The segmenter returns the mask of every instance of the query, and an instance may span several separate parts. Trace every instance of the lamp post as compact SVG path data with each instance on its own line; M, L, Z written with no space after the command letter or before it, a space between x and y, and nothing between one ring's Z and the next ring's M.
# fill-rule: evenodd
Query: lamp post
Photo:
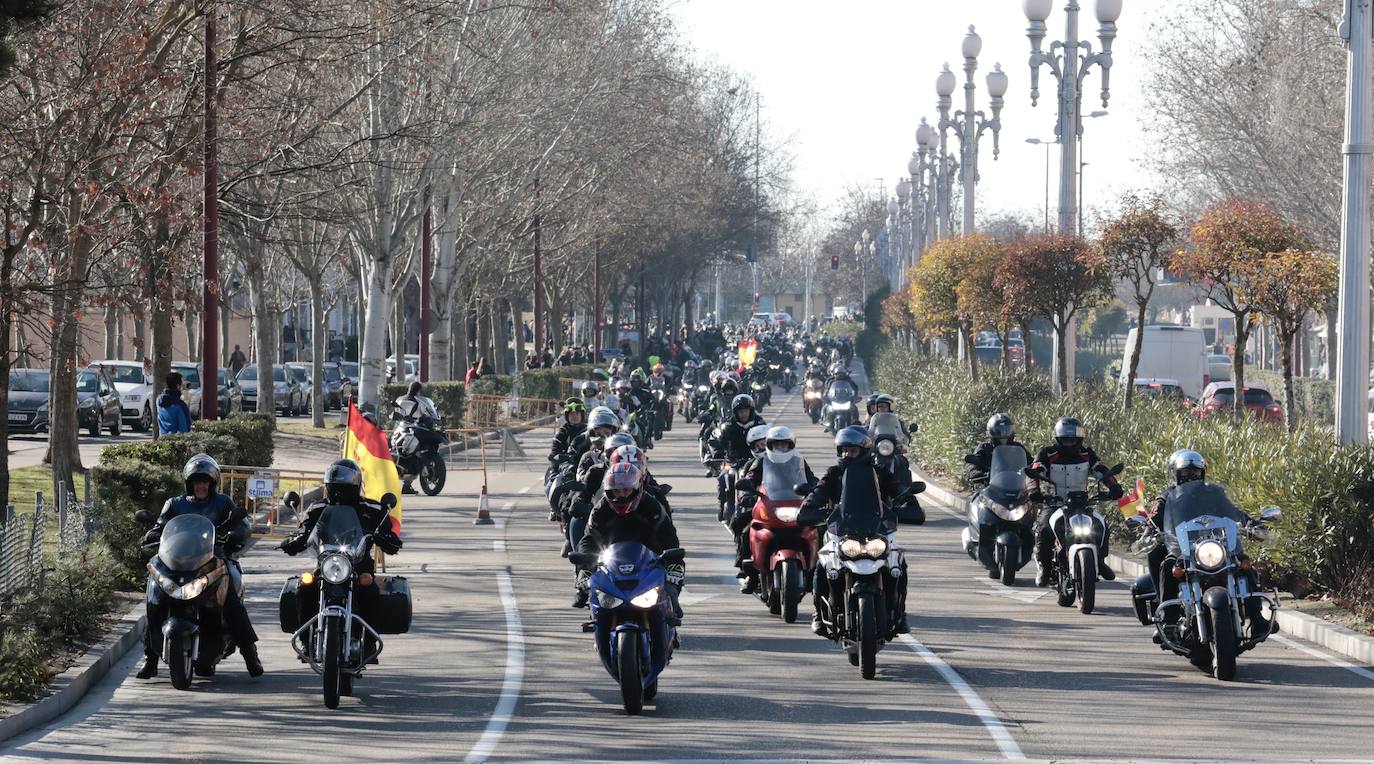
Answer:
M912 254L908 241L909 237L909 226L907 222L908 215L904 214L908 208L909 204L914 201L912 183L904 178L896 184L896 198L889 201L888 208L889 213L895 225L894 229L898 234L900 243L899 250L900 255L898 269L901 274L900 283L904 283L906 270L910 265Z
M1044 209L1044 233L1048 234L1050 230L1048 219L1049 183L1049 147L1058 143L1058 140L1043 140L1039 138L1027 138L1026 143L1033 145L1043 145L1045 148L1045 186Z
M937 182L938 168L936 159L940 138L936 131L923 117L916 133L918 148L916 155L922 171L916 177L918 190L923 201L922 216L922 228L915 260L919 261L920 256L929 244L937 239Z
M947 65L937 79L937 93L941 110L941 131L954 127L960 140L960 178L962 182L963 209L962 234L969 235L975 231L975 189L978 178L978 143L983 133L991 128L993 139L994 160L999 156L1000 115L1008 85L1008 79L998 63L986 79L991 102L992 115L990 119L975 107L976 85L973 78L977 67L977 58L982 48L982 41L972 24L962 43L966 79L964 87L965 101L964 109L949 117L948 110L956 78Z
M1340 344L1337 349L1336 432L1339 442L1364 444L1368 439L1367 375L1370 363L1370 229L1371 137L1371 40L1374 30L1369 0L1352 0L1345 4L1345 16L1339 28L1348 50L1348 74L1345 110L1344 177L1338 312Z
M937 238L944 238L950 234L950 214L953 171L959 168L959 162L949 156L947 130L956 124L950 119L950 109L952 105L952 94L957 83L956 78L946 63L936 80L937 106L940 116L936 129L938 140L938 165L936 182Z
M1029 22L1027 33L1030 43L1031 95L1033 107L1038 103L1040 65L1046 65L1058 83L1058 111L1056 130L1061 146L1059 232L1074 231L1078 203L1075 174L1078 170L1078 139L1082 131L1081 107L1081 85L1095 63L1101 70L1101 95L1104 108L1108 105L1112 61L1111 46L1117 33L1116 22L1121 13L1123 0L1095 0L1095 14L1100 26L1097 34L1102 48L1094 54L1090 41L1079 39L1078 15L1080 8L1078 0L1066 0L1066 29L1064 41L1052 41L1048 53L1041 49L1047 33L1047 22L1055 0L1023 0L1023 10ZM1074 376L1074 326L1072 321L1065 336L1069 345L1065 353L1068 388L1059 392L1071 394ZM1059 383L1057 347L1052 378L1057 390Z

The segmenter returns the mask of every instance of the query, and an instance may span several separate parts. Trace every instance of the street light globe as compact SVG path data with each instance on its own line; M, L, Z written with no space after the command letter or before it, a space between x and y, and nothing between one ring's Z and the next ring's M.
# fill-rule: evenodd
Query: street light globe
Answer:
M1114 23L1118 20L1122 12L1123 3L1122 0L1096 0L1095 5L1095 12L1097 20L1102 24Z
M895 199L893 200L889 200L887 207L888 211L890 215L895 216L898 212L900 208L898 203Z
M929 146L930 138L933 134L933 130L927 122L927 120L923 117L920 124L917 129L915 135L918 145L925 146Z
M905 202L910 197L911 187L911 183L905 179L901 179L896 185L896 193L898 198L901 202Z
M939 146L939 133L932 128L927 132L925 146L928 150L936 150Z
M854 247L854 252L856 257L860 257L863 250L863 246L861 242L856 241Z
M957 84L955 76L946 62L942 71L937 77L936 84L937 95L941 97L948 97L952 95Z
M976 33L974 25L970 25L969 30L962 42L962 54L965 59L976 59L980 53L982 48L982 38ZM1101 0L1099 0L1099 9L1101 6Z
M909 160L907 165L908 175L912 177L915 177L919 175L921 171L921 164L919 159L913 152L913 156Z
M870 233L866 227L861 234L861 238L864 243L867 243L871 238Z
M1023 10L1028 20L1034 22L1042 22L1046 21L1052 10L1053 4L1053 0L1023 0Z
M1000 63L995 65L994 70L988 74L986 79L988 91L991 97L996 98L1000 98L1004 96L1007 91L1009 83L1008 76L1001 70Z

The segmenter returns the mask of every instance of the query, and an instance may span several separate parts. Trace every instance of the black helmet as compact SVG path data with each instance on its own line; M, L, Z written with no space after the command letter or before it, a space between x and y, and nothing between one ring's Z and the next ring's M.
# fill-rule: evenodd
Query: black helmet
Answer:
M211 483L211 493L216 492L222 475L217 462L207 454L201 453L193 456L188 460L183 469L183 478L186 495L193 495L192 484L193 478L200 477L208 478Z
M1078 448L1082 446L1085 435L1085 431L1079 420L1073 417L1062 417L1056 423L1054 429L1054 438L1057 445L1061 446Z
M327 469L324 476L324 498L329 504L347 505L356 504L362 495L363 483L362 471L358 464L350 459L340 459L331 464Z
M724 395L735 395L738 391L738 385L733 378L728 377L724 377L719 384L720 392Z
M862 459L868 455L868 451L871 446L871 440L866 430L857 426L851 426L841 429L836 435L835 440L836 452L841 464L849 463L842 455L843 449L847 447L859 447L863 451L855 458Z
M1012 419L1007 413L995 413L987 422L986 428L987 434L991 441L998 445L1005 445L1011 442L1014 435L1014 424Z
M1168 472L1176 485L1199 480L1204 480L1206 467L1205 461L1201 454L1193 450L1181 449L1172 453L1168 460Z
M754 399L749 394L739 394L732 399L731 410L732 414L737 414L739 409L747 407L752 412L756 409Z

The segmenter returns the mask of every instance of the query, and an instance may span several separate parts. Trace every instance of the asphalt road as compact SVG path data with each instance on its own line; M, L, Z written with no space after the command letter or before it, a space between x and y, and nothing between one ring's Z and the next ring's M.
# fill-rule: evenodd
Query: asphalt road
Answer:
M385 653L336 712L323 709L317 677L296 660L276 623L276 595L284 577L305 567L262 544L245 556L251 605L268 674L251 682L235 657L188 692L173 691L165 674L149 682L135 679L135 651L75 709L50 726L0 746L0 759L104 762L381 760L406 761L555 760L559 761L1035 759L1370 760L1374 734L1374 673L1346 670L1312 646L1272 640L1241 657L1238 681L1222 684L1155 646L1133 617L1124 585L1104 585L1096 614L1083 617L1025 581L1010 591L994 585L959 548L959 520L928 504L929 523L899 531L910 554L912 639L888 645L878 656L878 678L865 682L833 643L811 635L805 622L787 626L756 599L736 593L729 533L714 520L714 485L695 462L695 427L679 424L650 454L652 472L674 486L675 519L689 555L682 648L661 680L659 696L640 718L623 715L616 688L579 627L585 612L571 609L571 573L539 490L549 431L521 436L529 456L488 477L496 526L473 526L479 474L452 474L444 497L406 499L405 547L390 568L411 577L416 614L413 632L387 639ZM801 417L797 398L779 394L765 418L797 428L800 448L818 470L834 458L828 437Z

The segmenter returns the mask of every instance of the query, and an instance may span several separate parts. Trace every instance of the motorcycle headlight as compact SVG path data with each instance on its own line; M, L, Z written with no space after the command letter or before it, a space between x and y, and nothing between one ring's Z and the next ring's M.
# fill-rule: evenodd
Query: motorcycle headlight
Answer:
M1214 540L1207 540L1197 545L1194 551L1194 558L1199 567L1213 569L1221 567L1226 560L1226 551L1220 543Z
M858 540L851 538L846 538L841 541L839 549L842 555L847 558L854 558L862 555L864 544Z
M612 609L620 607L625 601L605 591L597 591L596 594L597 603L599 607Z
M1094 534L1094 525L1091 517L1082 514L1069 517L1070 534L1077 538L1091 538Z
M352 565L350 560L342 554L331 554L325 558L321 566L321 571L325 580L332 584L342 584L352 576Z
M180 587L175 591L168 591L169 595L176 599L183 600L192 600L201 595L210 584L210 576L207 574L196 579Z
M709 392L711 388L707 385L699 385L697 389L700 392Z
M886 539L876 537L864 542L854 538L846 538L841 541L840 547L841 555L847 558L860 558L865 557L877 559L885 555L888 547Z
M631 604L637 608L646 609L654 606L658 603L660 595L660 588L656 587L648 590L631 599Z
M895 453L895 446L892 441L884 439L879 441L877 444L876 449L880 456L886 457L891 456Z
M779 507L774 513L778 521L785 523L795 523L799 514L799 507Z

